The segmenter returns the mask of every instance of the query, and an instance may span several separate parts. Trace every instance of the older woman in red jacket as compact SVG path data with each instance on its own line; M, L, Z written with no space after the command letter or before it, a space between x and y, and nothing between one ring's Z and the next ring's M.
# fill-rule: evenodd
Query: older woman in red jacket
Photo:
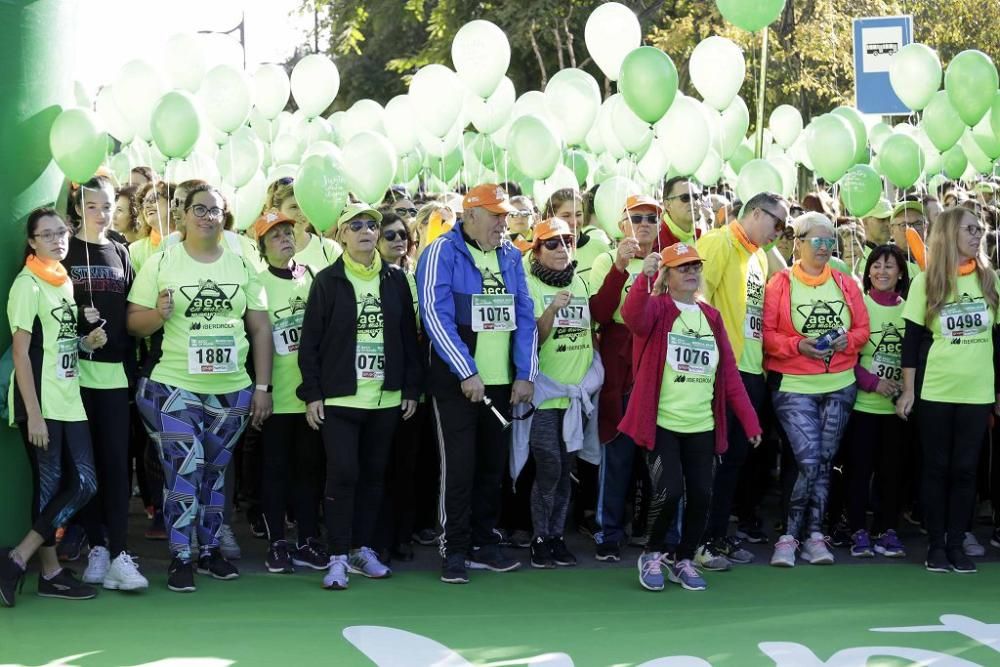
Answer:
M645 449L651 482L647 548L638 561L640 584L650 590L662 590L667 534L683 491L686 499L681 539L668 572L669 580L689 590L703 590L707 586L691 562L707 521L712 485L714 455L723 453L727 448L726 407L734 411L754 447L761 441L761 428L736 367L736 363L719 311L695 297L701 286L702 261L694 246L679 242L665 249L662 257L652 252L644 261L642 275L638 276L623 305L622 316L633 335L633 366L636 370L636 382L620 430Z
M856 390L854 371L860 351L869 337L869 317L859 288L851 276L830 268L828 264L837 241L833 224L825 215L810 212L796 218L793 223L798 261L791 267L773 276L766 287L763 325L765 362L774 408L796 460L798 474L789 502L786 532L777 541L770 565L793 568L799 537L806 537L801 557L812 564L832 564L834 560L821 529L827 503L831 466L855 402Z

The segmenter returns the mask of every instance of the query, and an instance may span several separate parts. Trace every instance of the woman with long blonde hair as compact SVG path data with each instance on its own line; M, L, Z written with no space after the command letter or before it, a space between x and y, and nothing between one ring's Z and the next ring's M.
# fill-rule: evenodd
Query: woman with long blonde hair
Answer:
M943 212L930 230L926 271L914 278L903 315L906 325L902 354L904 390L896 405L897 414L904 419L915 413L923 449L922 500L925 524L930 542L925 567L932 572L976 572L976 566L963 551L963 540L974 510L978 459L988 426L991 409L997 402L995 353L997 349L998 279L979 243L986 228L971 210L953 207Z

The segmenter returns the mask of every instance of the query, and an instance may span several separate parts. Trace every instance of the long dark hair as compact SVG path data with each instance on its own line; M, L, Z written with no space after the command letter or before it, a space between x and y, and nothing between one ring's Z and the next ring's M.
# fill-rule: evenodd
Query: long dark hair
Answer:
M23 260L26 261L31 256L35 254L35 251L27 240L33 237L41 220L46 217L54 217L60 220L65 226L65 221L58 211L52 207L41 207L35 209L29 214L26 224L26 240Z
M83 216L81 196L81 189L94 190L105 190L109 195L110 202L113 206L116 199L113 183L109 178L103 175L96 175L83 184L71 184L67 204L67 220L71 229L79 230L83 223Z
M870 272L873 264L883 258L892 257L895 261L900 272L896 290L903 298L907 298L910 281L906 258L901 249L894 244L882 244L872 250L867 259L862 277L864 292L868 293L872 287Z

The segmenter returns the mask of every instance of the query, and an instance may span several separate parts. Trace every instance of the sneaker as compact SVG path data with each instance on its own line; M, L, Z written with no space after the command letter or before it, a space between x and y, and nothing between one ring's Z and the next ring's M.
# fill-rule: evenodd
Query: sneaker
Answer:
M141 574L135 561L127 552L123 551L110 563L108 571L102 582L103 589L111 590L134 591L147 589L149 584L147 579Z
M391 577L392 573L391 569L381 562L375 551L368 547L361 547L350 554L348 561L348 568L351 573L359 574L368 578L373 578L378 579Z
M430 546L437 545L439 542L441 537L439 532L433 529L425 528L413 534L413 540L419 544L425 546Z
M493 531L499 538L499 545L503 547L508 547L512 546L509 533L506 529L502 528L494 528Z
M852 534L846 524L842 522L835 526L830 536L830 544L835 547L848 547L852 545Z
M97 595L97 590L77 579L72 571L67 568L62 568L56 575L49 579L39 574L37 594L42 597L76 600L94 599Z
M795 567L796 550L799 544L795 538L788 534L780 536L776 544L770 562L770 566L783 567Z
M239 570L217 549L212 549L199 557L197 569L199 574L210 575L215 579L224 580L229 580L239 578Z
M578 523L577 528L578 532L591 538L594 538L600 531L600 526L596 520L596 516L592 514L588 514Z
M562 566L564 567L577 565L578 561L574 554L569 551L562 536L556 536L548 538L547 542L552 555L553 560L557 566Z
M874 558L874 552L869 534L866 530L862 529L855 532L851 537L850 556L857 558Z
M108 549L102 546L92 547L88 555L88 563L83 576L83 582L89 584L101 584L107 575L110 567L110 555Z
M597 544L595 556L596 560L604 562L619 562L621 559L620 547L615 543L604 543L602 542Z
M763 531L759 519L751 523L742 523L738 525L735 535L739 538L751 544L762 544L768 542L768 537Z
M460 554L450 554L442 560L442 564L440 580L445 583L458 584L467 584L469 580L466 567L466 561L464 555Z
M979 543L974 534L970 532L966 532L962 544L962 549L965 555L971 557L980 557L984 556L986 552L985 548Z
M166 540L167 536L163 514L161 510L156 510L148 528L146 530L144 534L145 538L149 540Z
M964 549L951 549L946 552L947 559L953 571L961 574L978 572L975 564Z
M701 546L696 550L694 562L700 567L709 571L729 571L732 567L732 563L723 555L715 551L714 544L710 543Z
M993 547L1000 548L1000 528L995 528L991 534L990 543Z
M950 571L951 567L944 548L929 548L925 563L925 568L927 571L945 573Z
M539 569L554 569L556 566L551 549L548 543L544 538L539 536L535 538L530 547L530 563L531 567Z
M660 552L644 552L639 557L637 563L640 584L644 588L651 591L662 591L664 588L664 578L662 570L663 564Z
M809 562L815 565L826 565L833 564L835 560L833 555L829 550L827 546L827 539L821 532L813 532L808 540L807 539L802 550L802 557L804 561Z
M218 536L220 553L228 560L239 560L241 557L241 551L231 527L224 523L220 528Z
M279 540L274 542L270 545L265 558L265 567L269 573L284 574L290 574L294 572L286 540Z
M905 548L898 536L895 530L889 529L877 539L874 549L876 553L888 558L906 558Z
M474 548L467 564L470 569L484 569L496 572L508 572L516 570L520 568L521 564L520 562L505 555L499 545L488 545L483 547Z
M57 556L60 562L75 561L80 557L87 542L85 531L82 527L76 524L72 524L65 529L62 536L57 545Z
M23 585L25 571L20 565L10 558L11 548L0 549L0 605L7 607L14 607L16 602L15 597L16 593Z
M516 530L511 533L509 540L511 547L526 549L531 547L533 543L532 536L530 532L522 530Z
M168 573L167 586L169 590L177 592L194 592L196 588L194 581L194 564L189 560L184 560L175 555L168 568Z
M299 546L292 556L292 564L295 566L305 567L317 570L325 570L329 567L330 557L323 544L314 538L308 538L305 545Z
M262 512L258 509L251 508L247 512L247 519L251 534L256 538L265 540L268 536L267 526Z
M713 542L713 548L715 552L723 556L733 564L748 564L752 563L755 557L753 553L743 548L741 539L735 536L727 536L725 539Z
M686 590L695 591L701 591L707 589L707 584L690 559L683 559L672 566L668 567L668 577L671 582L679 584Z
M348 556L344 555L331 556L327 573L324 577L322 585L324 589L331 590L344 590L348 588L349 581L348 570Z

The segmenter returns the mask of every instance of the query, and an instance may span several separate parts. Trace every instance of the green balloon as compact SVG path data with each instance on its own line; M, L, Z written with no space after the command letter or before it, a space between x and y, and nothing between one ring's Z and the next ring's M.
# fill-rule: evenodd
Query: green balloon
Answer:
M652 124L660 120L671 106L676 95L678 87L678 74L672 59L660 49L648 46L641 46L628 53L623 60L618 80L618 87L628 107L641 119L647 123Z
M739 174L747 163L754 159L754 155L753 150L746 145L741 143L736 149L729 160L730 167L733 169L734 173Z
M590 165L587 156L583 151L572 149L564 152L563 157L563 162L575 175L578 185L582 187L586 182L590 169Z
M991 108L989 116L992 129L995 136L1000 137L1000 92L998 92L991 105Z
M953 147L961 137L965 129L965 124L953 106L946 91L938 91L924 109L923 124L928 137L939 151L946 151Z
M627 197L631 195L639 194L640 190L637 184L623 176L611 176L598 187L594 199L594 208L598 222L604 231L613 238L621 238L622 234L618 223L622 219Z
M463 157L461 146L457 146L443 158L438 158L427 156L425 164L430 174L445 182L449 181L456 175L463 165Z
M765 159L755 159L745 164L739 174L736 186L737 194L743 202L747 202L754 196L763 192L770 192L780 194L783 190L783 180L780 172Z
M79 183L84 183L92 177L105 158L106 134L98 129L97 119L91 111L77 108L65 110L57 116L51 127L49 135L49 143L52 156L57 165L69 180Z
M959 143L965 154L971 166L978 172L983 174L992 173L993 166L993 162L983 151L975 141L970 131L965 133Z
M972 129L973 138L977 144L989 158L994 160L1000 156L1000 141L994 133L988 114Z
M422 157L418 148L414 146L414 150L400 157L398 165L397 180L404 182L409 182L418 176L423 165Z
M850 122L836 114L825 114L813 120L806 131L806 146L809 157L813 164L815 172L828 182L836 182L856 161L856 142Z
M882 182L877 172L871 167L867 165L855 165L842 177L839 183L841 196L847 208L854 217L863 217L875 207L882 195Z
M347 201L349 188L347 176L338 160L331 153L320 153L306 157L298 171L294 181L293 188L297 203L312 225L323 234L335 224Z
M488 169L492 169L496 163L496 154L499 149L488 135L470 132L465 132L464 139L467 149L471 151L479 162Z
M946 91L952 104L965 124L971 127L976 125L991 107L1000 82L996 66L986 53L976 50L967 50L958 54L949 64L944 77Z
M785 6L785 0L716 0L716 4L724 18L732 24L750 32L756 32L769 25L779 18Z
M920 148L916 141L906 134L897 133L886 140L879 155L881 167L889 181L899 188L904 189L913 185L919 178L922 172L923 162L923 156Z
M153 140L157 148L168 158L185 158L190 154L196 144L201 132L201 124L193 97L185 91L171 91L162 96L154 106L150 119L150 128Z
M885 123L880 121L874 125L869 133L869 142L874 152L878 153L881 149L882 144L888 137L892 135L892 128Z
M867 144L868 140L867 128L861 115L855 108L845 106L841 106L834 109L832 113L837 115L846 120L851 126L854 132L855 142L855 149L854 162L859 163L866 162L869 156Z
M510 128L507 145L513 162L524 175L534 180L544 180L553 173L561 157L560 147L555 133L546 121L534 115L525 115L516 119Z

